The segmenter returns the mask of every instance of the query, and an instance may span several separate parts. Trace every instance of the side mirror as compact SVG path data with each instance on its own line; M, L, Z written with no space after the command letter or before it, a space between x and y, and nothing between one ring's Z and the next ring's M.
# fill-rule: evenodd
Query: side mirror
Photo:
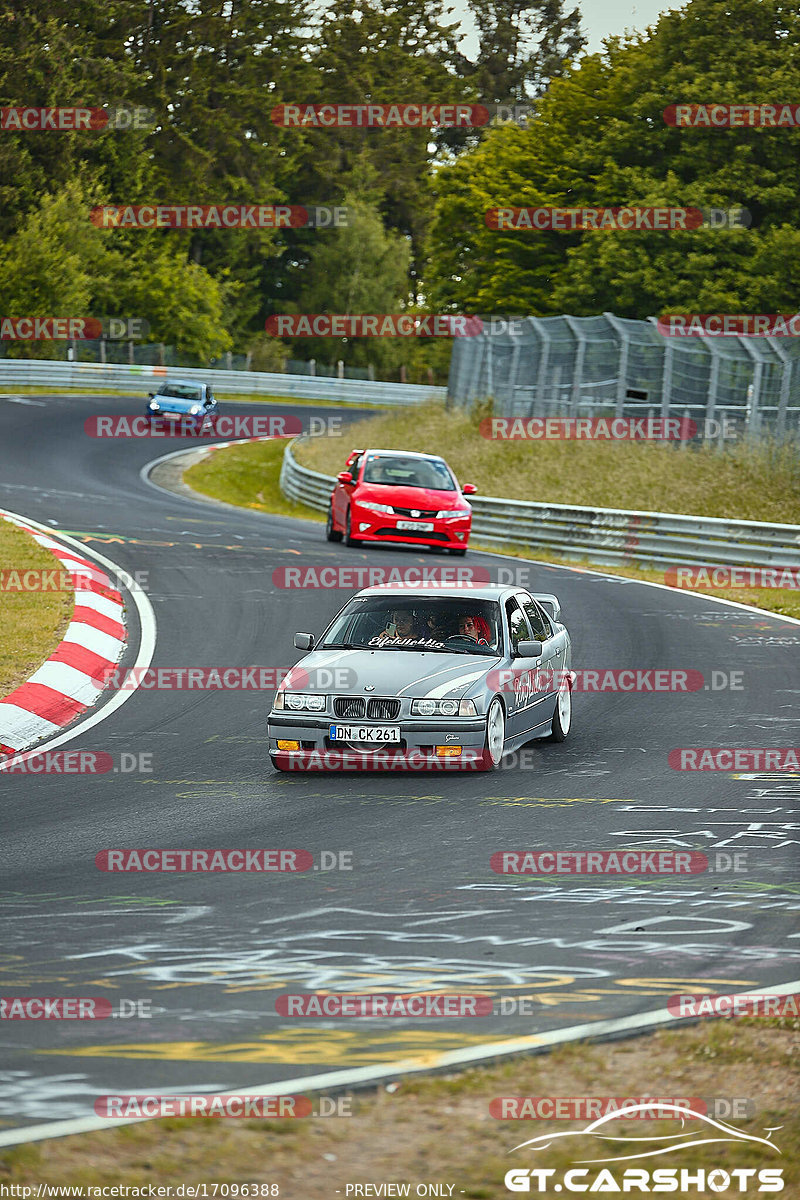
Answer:
M151 392L147 394L149 399L153 399L155 397L155 393Z
M314 638L313 634L307 633L295 633L294 638L294 645L296 649L308 651L313 650L314 646Z
M339 482L345 484L350 483L354 480L352 474L348 471L343 471L338 474L337 479Z
M543 648L541 641L529 640L521 640L514 655L515 657L530 658L537 658L541 656Z
M213 397L209 397L205 400L204 405L204 407L210 407L212 406L214 402Z
M477 493L477 489L476 485L472 484L465 484L462 488L462 494L467 495L472 495Z

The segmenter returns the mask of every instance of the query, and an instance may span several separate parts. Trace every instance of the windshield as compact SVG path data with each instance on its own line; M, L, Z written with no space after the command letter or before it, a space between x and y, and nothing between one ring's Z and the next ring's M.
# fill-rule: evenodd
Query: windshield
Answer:
M161 388L158 394L162 396L167 397L188 400L199 401L202 396L202 388L188 385L172 384L168 384Z
M436 599L391 597L355 597L338 616L320 642L320 648L376 649L395 652L401 650L496 655L502 643L499 605L492 601L453 597Z
M445 491L456 491L456 484L445 463L440 460L417 459L393 455L380 455L374 454L369 456L365 467L363 483L423 488Z

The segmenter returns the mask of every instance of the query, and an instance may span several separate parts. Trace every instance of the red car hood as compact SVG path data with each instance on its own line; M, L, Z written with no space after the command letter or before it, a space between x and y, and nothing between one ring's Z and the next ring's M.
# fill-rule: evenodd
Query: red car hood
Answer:
M467 507L467 503L458 492L380 484L361 484L355 493L353 498L356 504L361 500L368 500L409 509L415 509L431 511Z

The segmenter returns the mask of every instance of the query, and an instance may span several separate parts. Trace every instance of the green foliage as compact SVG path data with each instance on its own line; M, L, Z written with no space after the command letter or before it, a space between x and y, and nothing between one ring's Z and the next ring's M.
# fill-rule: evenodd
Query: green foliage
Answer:
M529 129L501 128L490 132L481 145L438 173L435 184L438 200L429 244L428 291L438 304L480 311L588 315L610 310L621 316L642 318L677 307L693 311L794 311L800 262L794 224L796 181L800 164L800 130L675 128L665 125L662 110L677 102L747 103L797 94L800 87L800 13L774 0L694 0L684 9L663 14L651 37L633 41L609 40L604 54L590 56L551 84ZM753 228L670 233L493 231L485 227L484 212L491 207L584 206L745 206L752 214Z

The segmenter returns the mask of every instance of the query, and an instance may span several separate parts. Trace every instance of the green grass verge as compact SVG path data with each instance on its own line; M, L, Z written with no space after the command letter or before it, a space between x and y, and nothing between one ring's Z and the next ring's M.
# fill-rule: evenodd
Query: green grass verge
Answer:
M57 647L63 636L73 611L73 591L11 591L0 588L0 699L31 676ZM49 551L39 546L28 533L0 517L0 570L27 571L60 569L60 563Z
M323 522L325 518L315 510L289 502L279 488L279 478L282 460L286 444L284 440L245 443L217 450L184 472L183 479L188 486L215 499L259 511Z
M334 474L342 468L348 451L354 445L368 444L410 449L446 445L448 459L462 480L476 481L483 493L510 495L515 489L519 498L557 501L548 489L549 474L545 473L539 493L520 495L519 478L510 479L501 473L480 475L462 468L458 456L458 440L439 427L440 420L454 420L463 433L465 418L458 414L451 418L438 408L415 410L422 425L435 427L425 436L417 434L414 415L393 413L350 426L348 440L320 438L301 444L296 452L299 462L323 473ZM276 441L244 444L219 450L185 473L184 481L199 492L244 507L322 522L323 515L302 504L291 504L281 493L278 482L285 443ZM572 559L556 556L533 547L498 545L471 540L472 547L560 565L581 566L650 582L664 583L664 571L630 565L600 565L587 558ZM720 597L800 620L800 592L783 589L698 589L691 589L698 594ZM639 444L564 444L579 452L571 466L577 474L581 468L590 475L592 451L643 450L648 453L655 449L666 463L677 462L680 473L697 457L705 459L707 455ZM607 499L603 506L648 509L651 504L635 502L636 496L627 496L628 505L621 504L616 494L613 503ZM579 492L579 482L571 485L576 489L564 503L601 503ZM385 427L407 429L403 437L382 433ZM786 513L787 521L800 510L800 489L795 513ZM528 445L527 454L538 453ZM762 491L773 486L765 481ZM486 442L491 451L499 447Z
M653 511L769 522L796 522L800 513L800 462L795 445L735 444L721 454L708 445L696 451L658 442L492 441L480 436L479 423L488 411L480 408L474 414L447 410L439 403L391 412L348 426L346 444L340 439L314 438L298 447L298 461L311 468L331 475L342 469L346 454L353 446L370 446L443 453L461 482L474 482L481 494L531 501Z

